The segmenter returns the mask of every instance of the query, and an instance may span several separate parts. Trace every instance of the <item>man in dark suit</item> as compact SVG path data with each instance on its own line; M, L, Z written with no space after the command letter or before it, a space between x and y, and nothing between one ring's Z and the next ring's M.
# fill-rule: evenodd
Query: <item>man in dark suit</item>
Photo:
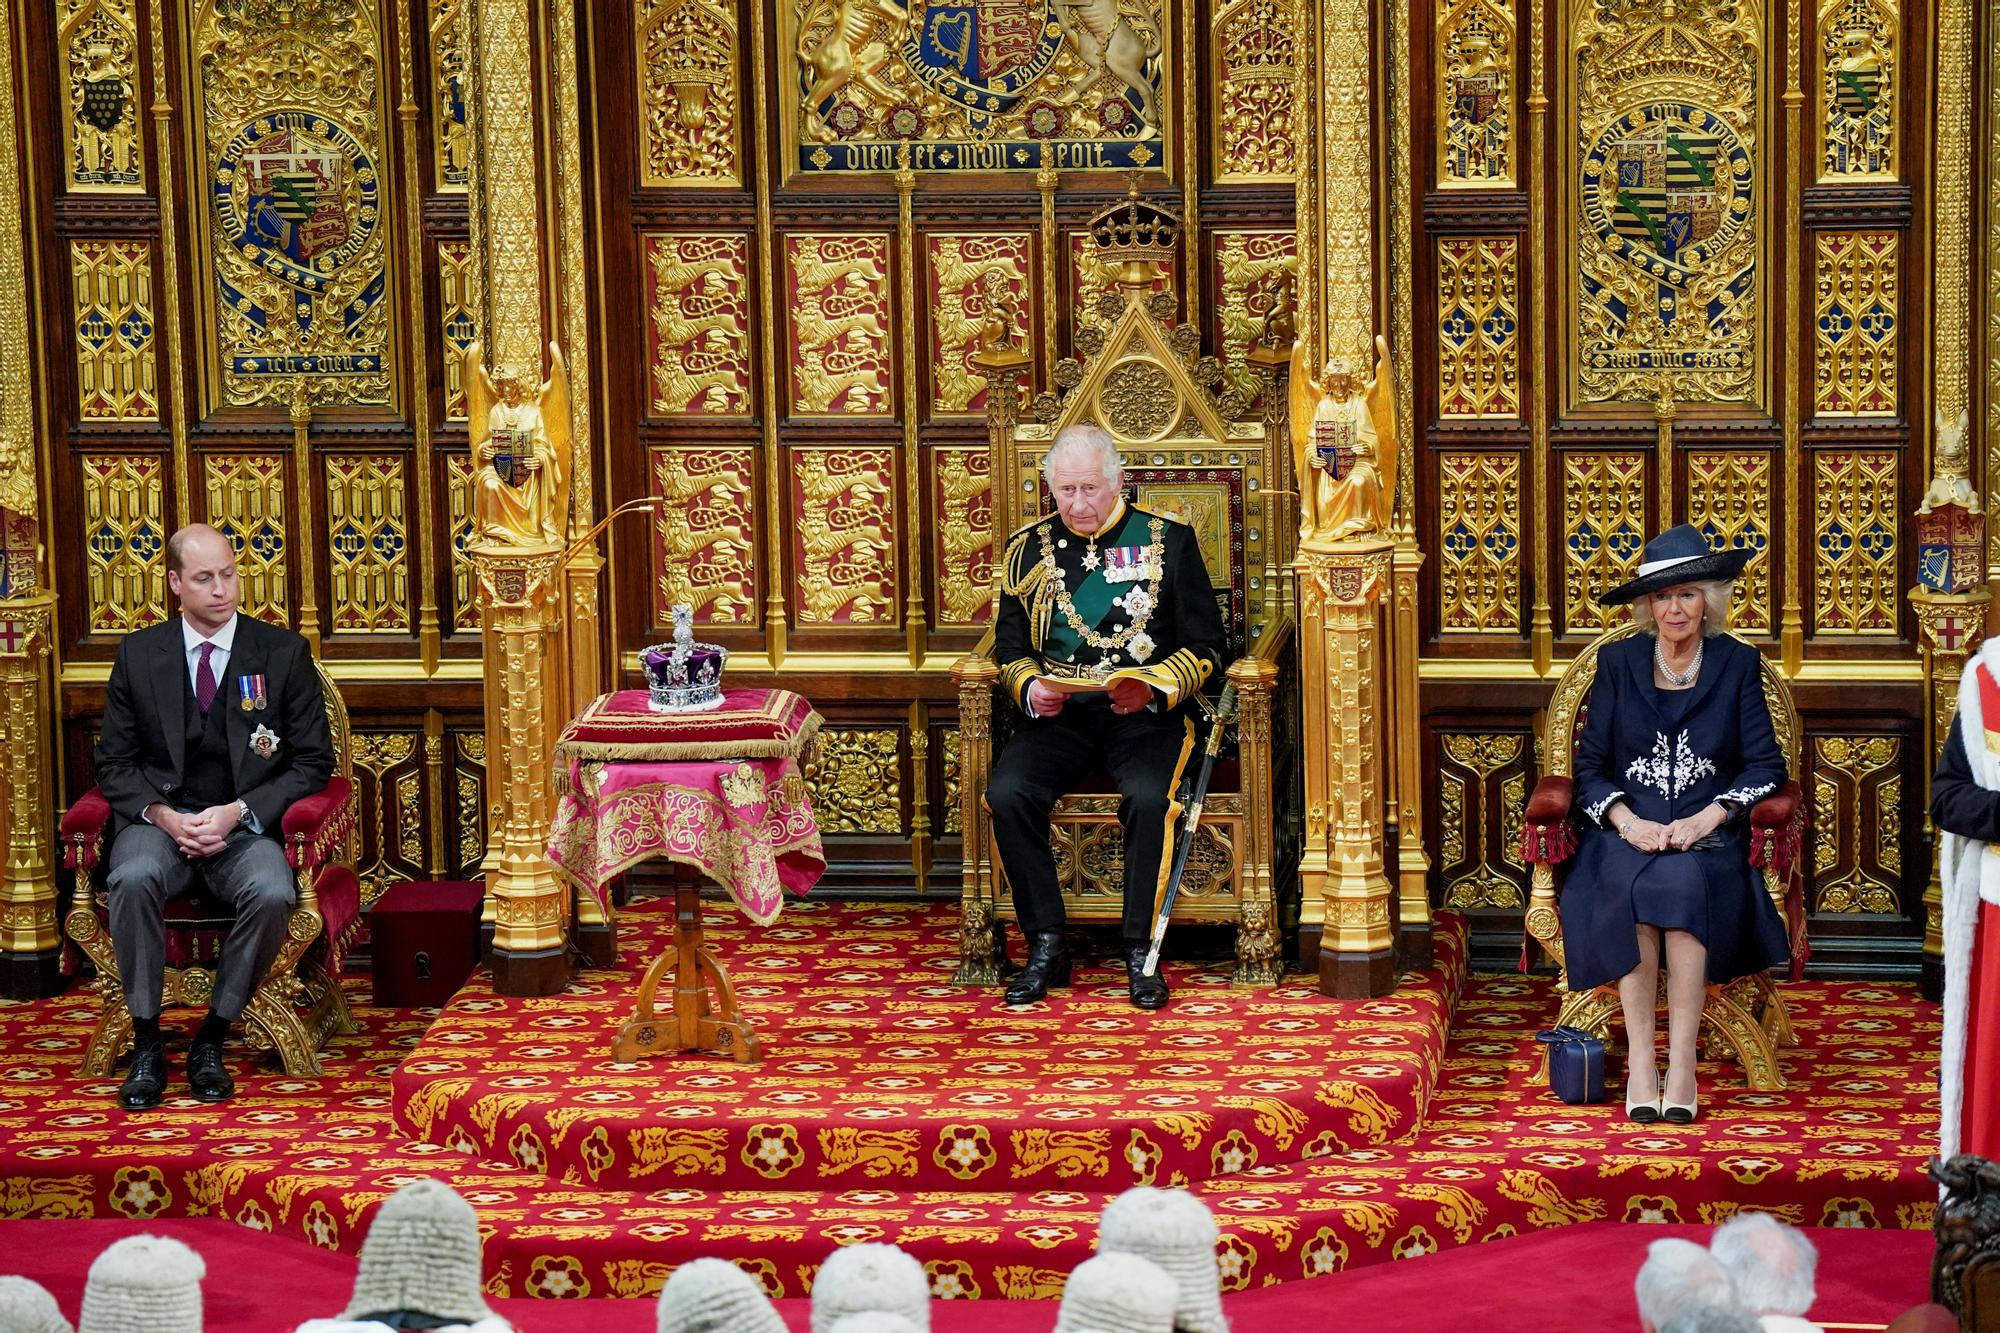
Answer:
M1044 459L1044 477L1057 511L1015 532L1006 546L994 640L1001 685L1025 717L994 763L984 797L1029 953L1026 964L1004 992L1008 1004L1033 1003L1071 978L1064 908L1049 839L1052 806L1095 769L1102 768L1119 790L1124 860L1122 923L1131 1003L1146 1010L1164 1007L1170 996L1163 976L1143 974L1156 903L1170 869L1167 856L1179 807L1174 795L1194 747L1193 702L1223 662L1226 630L1194 532L1184 524L1129 504L1123 497L1123 466L1112 436L1092 424L1064 429Z
M281 839L283 814L292 802L327 785L334 762L320 681L305 640L295 632L238 615L239 587L234 549L216 528L194 524L173 534L165 550L169 587L181 603L181 616L125 637L112 669L95 763L97 781L112 810L109 873L111 932L134 1029L134 1059L117 1097L126 1110L157 1106L166 1088L166 1066L160 1026L165 948L164 904L201 881L211 895L235 907L236 921L223 947L210 1011L194 1035L188 1058L188 1087L199 1101L220 1102L234 1091L221 1048L282 943L296 892Z

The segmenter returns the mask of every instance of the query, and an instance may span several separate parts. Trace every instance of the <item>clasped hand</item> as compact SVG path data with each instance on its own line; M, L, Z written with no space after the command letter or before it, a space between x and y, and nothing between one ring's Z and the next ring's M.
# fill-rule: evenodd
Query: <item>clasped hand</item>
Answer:
M1142 680L1126 678L1111 683L1107 689L1114 713L1130 714L1142 711L1151 703L1151 687ZM1061 712L1068 697L1064 693L1045 684L1039 679L1028 684L1027 701L1034 716L1041 718L1052 717Z
M164 805L155 805L150 812L152 822L173 838L182 853L191 859L200 859L213 855L224 847L239 821L239 809L235 802L212 806L194 814L184 814Z
M1662 824L1627 814L1615 821L1614 825L1625 842L1637 850L1650 853L1686 850L1719 828L1728 816L1720 806L1710 804L1698 812L1668 824Z

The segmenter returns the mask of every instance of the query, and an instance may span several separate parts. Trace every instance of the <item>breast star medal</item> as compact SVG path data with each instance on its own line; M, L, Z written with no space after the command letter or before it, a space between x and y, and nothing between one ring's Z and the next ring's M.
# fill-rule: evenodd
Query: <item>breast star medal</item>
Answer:
M280 736L266 725L260 724L251 735L248 746L258 757L268 760L275 755L280 745Z

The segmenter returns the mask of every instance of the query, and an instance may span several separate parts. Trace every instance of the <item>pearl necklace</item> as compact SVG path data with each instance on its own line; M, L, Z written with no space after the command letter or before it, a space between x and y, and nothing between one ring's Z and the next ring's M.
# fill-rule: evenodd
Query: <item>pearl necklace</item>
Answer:
M1700 672L1705 644L1699 640L1693 658L1685 672L1676 672L1668 664L1665 656L1663 641L1656 638L1653 657L1657 670L1670 685L1676 688L1684 688L1693 684Z

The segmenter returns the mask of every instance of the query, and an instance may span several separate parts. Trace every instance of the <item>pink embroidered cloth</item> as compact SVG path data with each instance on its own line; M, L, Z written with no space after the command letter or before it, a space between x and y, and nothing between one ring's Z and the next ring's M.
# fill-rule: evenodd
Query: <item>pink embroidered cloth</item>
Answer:
M604 696L589 706L558 742L555 756L563 789L550 834L549 857L558 873L608 907L609 885L617 876L646 860L663 859L694 867L728 892L744 913L761 926L779 917L786 891L803 896L825 871L825 859L800 764L821 719L789 691L727 690L723 709L705 713L657 714L645 712L643 691ZM746 746L752 757L734 754L732 742L744 739L730 724L730 714L783 719L773 736ZM597 737L573 734L616 716L619 760L602 759Z

